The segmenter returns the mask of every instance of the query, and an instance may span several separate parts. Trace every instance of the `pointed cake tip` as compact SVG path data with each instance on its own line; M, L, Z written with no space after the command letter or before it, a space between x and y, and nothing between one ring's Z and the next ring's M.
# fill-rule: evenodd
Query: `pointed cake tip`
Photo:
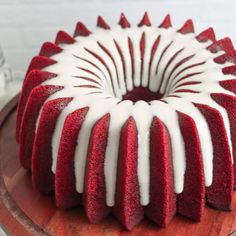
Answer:
M47 42L43 43L43 44L40 50L39 55L40 56L50 57L62 51L62 48L60 47L56 44L50 42Z
M75 32L74 33L74 37L79 36L87 36L91 34L91 33L88 29L82 22L78 22L76 26Z
M111 28L110 27L106 22L101 16L98 16L97 21L97 27L99 27L107 30Z
M151 26L151 23L147 12L145 12L143 17L139 24L138 23L138 27L147 26Z
M209 40L212 40L210 41L215 42L216 40L215 34L213 28L211 27L207 29L202 32L198 35L197 34L196 39L200 42L205 42Z
M225 64L223 63L229 62L235 65L236 65L236 50L229 52L219 56L215 58L214 59L215 62L221 64Z
M172 26L170 14L167 14L162 23L160 24L159 28L166 28L166 29Z
M190 19L186 21L182 27L182 28L179 29L178 32L183 34L194 33L194 27L193 23L191 19Z
M234 50L234 47L232 42L230 38L228 37L221 39L217 41L213 42L214 43L210 45L207 49L211 51L212 53L216 53L220 51L225 51L226 53L230 52Z
M121 13L120 20L119 19L119 24L120 24L122 28L129 28L130 26L130 24L127 19L125 15L123 14L125 13Z
M59 31L56 36L55 43L55 44L59 45L57 44L63 44L63 43L67 44L71 44L75 42L75 39L71 36L65 32L63 31Z

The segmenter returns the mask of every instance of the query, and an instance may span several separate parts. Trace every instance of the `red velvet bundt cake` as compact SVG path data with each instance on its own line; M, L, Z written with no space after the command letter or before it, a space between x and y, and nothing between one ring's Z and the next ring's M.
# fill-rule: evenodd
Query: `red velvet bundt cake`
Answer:
M160 226L165 227L176 213L197 221L201 220L205 203L219 210L230 210L234 184L236 153L236 127L234 119L236 115L236 53L229 38L216 40L213 29L209 28L198 35L194 33L193 23L189 19L179 31L172 27L169 14L159 27L152 26L146 13L138 25L131 25L122 13L118 26L111 27L99 16L95 32L90 32L82 22L78 23L73 37L62 31L58 32L55 43L45 42L38 56L33 58L26 75L18 107L17 120L17 138L19 142L19 159L24 168L31 170L33 185L42 193L55 192L56 206L65 208L83 204L87 216L90 221L96 223L112 212L115 216L126 228L130 229L137 224L146 216Z

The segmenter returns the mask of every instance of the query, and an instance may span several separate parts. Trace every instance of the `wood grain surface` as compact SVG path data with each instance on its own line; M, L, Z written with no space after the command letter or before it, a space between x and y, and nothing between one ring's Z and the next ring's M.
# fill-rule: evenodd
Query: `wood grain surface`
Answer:
M98 224L89 224L82 207L64 211L56 208L53 196L44 196L39 193L32 187L31 180L31 174L23 169L20 165L17 156L18 146L15 140L15 124L16 108L18 97L17 95L0 113L0 198L0 224L9 234L14 236L43 235L68 236L93 236L97 235L106 236L116 236L120 235L125 236L162 236L189 235L193 236L197 235L201 236L204 235L217 236L236 235L236 193L234 194L233 209L231 212L222 212L206 207L203 219L200 223L196 223L178 215L174 217L169 226L165 229L160 228L146 219L142 221L140 225L136 227L131 231L126 231L111 215Z

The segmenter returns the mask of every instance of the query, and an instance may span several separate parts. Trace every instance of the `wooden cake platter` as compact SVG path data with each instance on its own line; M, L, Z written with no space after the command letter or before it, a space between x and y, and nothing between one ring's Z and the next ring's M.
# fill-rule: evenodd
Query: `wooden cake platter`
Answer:
M198 223L189 220L178 215L174 217L170 224L166 229L160 228L148 220L143 220L140 225L136 227L131 231L125 230L111 215L98 224L89 224L82 207L69 210L60 210L55 207L54 196L43 196L32 187L30 173L20 166L17 155L18 151L18 146L15 139L15 126L16 108L19 96L17 94L0 112L0 226L10 235L17 236L40 235L67 236L93 236L97 235L106 236L137 236L154 236L199 235L209 235L213 236L220 235L224 236L229 235L236 235L236 192L234 193L233 208L232 212L222 212L206 207L202 221Z

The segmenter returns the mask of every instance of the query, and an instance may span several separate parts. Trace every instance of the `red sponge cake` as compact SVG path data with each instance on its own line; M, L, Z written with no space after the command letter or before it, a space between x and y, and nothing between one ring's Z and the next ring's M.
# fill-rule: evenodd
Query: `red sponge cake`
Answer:
M236 52L229 38L217 40L213 29L209 28L195 35L193 21L188 19L180 29L173 28L169 14L158 27L152 25L146 12L138 25L130 24L126 16L122 13L118 24L111 27L99 15L96 30L90 31L82 22L78 22L73 37L63 31L58 32L55 43L47 42L43 44L38 55L32 59L26 74L18 107L16 129L19 146L19 158L22 166L32 172L32 179L34 187L44 194L54 193L57 207L68 208L83 205L86 215L91 223L98 223L112 213L125 228L132 230L145 216L160 227L166 227L177 212L194 221L200 221L206 204L219 210L230 210L236 174L236 126L234 120L236 113Z

